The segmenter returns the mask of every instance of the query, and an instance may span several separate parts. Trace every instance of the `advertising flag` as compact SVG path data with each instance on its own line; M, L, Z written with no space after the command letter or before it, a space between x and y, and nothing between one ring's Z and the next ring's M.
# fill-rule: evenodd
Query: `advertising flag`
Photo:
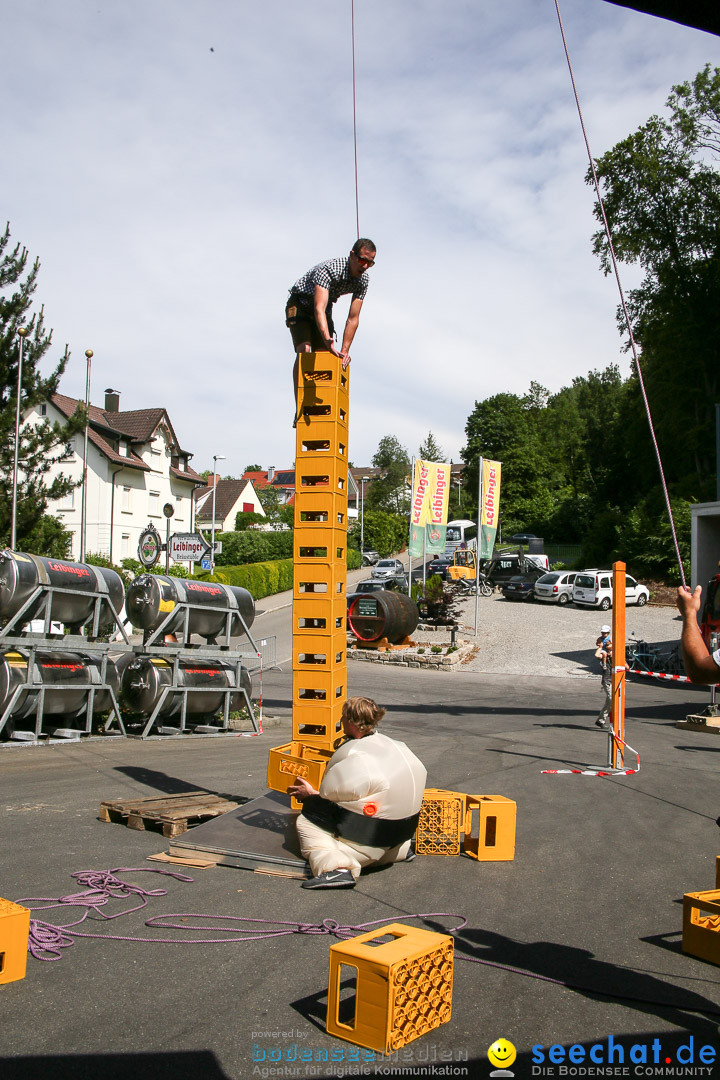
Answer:
M479 548L479 559L488 559L492 556L498 524L500 494L501 466L500 462L483 459L482 466L481 501Z
M450 464L429 462L418 459L415 463L411 506L409 554L413 557L422 556L423 552L434 554L444 552L451 472Z

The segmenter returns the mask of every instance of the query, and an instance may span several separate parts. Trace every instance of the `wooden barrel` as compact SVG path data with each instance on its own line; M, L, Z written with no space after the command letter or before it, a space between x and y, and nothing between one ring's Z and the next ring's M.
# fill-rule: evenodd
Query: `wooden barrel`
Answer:
M385 638L391 643L400 643L416 629L419 619L417 603L405 594L395 591L379 590L371 593L357 595L351 602L348 613L348 621L349 629L360 642L375 643Z

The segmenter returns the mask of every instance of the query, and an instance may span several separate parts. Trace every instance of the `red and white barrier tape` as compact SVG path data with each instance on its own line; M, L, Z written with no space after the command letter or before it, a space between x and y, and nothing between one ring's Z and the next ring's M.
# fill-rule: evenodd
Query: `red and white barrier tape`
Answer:
M689 683L692 681L687 676L681 675L655 672L634 670L630 670L629 674L647 676L660 679L664 679Z
M602 770L558 769L552 769L542 770L542 774L570 774L607 777L630 775L639 773L640 769L640 760L638 752L612 731L607 732L612 735L613 739L635 754L637 761L637 766L633 769L615 769L609 768Z

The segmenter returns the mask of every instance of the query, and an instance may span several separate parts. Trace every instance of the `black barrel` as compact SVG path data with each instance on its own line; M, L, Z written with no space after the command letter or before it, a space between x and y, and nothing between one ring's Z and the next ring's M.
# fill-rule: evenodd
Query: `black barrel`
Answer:
M42 715L74 717L84 713L88 699L87 687L101 684L101 657L72 652L52 652L36 651L34 669L30 674L33 682L42 684L45 689ZM29 679L29 657L19 651L11 650L0 655L0 716L4 713L16 689L27 684ZM33 712L38 693L28 689L19 696L10 718L18 720ZM109 691L99 691L94 694L93 712L104 712L113 706ZM106 683L118 696L119 680L115 664L108 658L106 670Z
M410 597L397 591L379 590L371 593L358 595L352 600L348 613L348 624L351 631L358 640L369 643L375 643L385 638L391 643L399 643L409 636L417 627L419 620L419 613L417 605Z
M177 605L184 604L189 606L189 634L195 633L206 638L214 638L225 632L227 612L232 612L231 635L238 635L244 632L240 615L249 629L255 616L255 605L251 594L245 589L214 582L197 581L161 575L141 574L128 587L126 597L126 612L133 626L151 632L159 628L171 612L171 617L165 625L164 632L183 632L185 609Z
M121 577L113 570L87 564L37 556L4 549L0 554L0 620L7 621L17 614L39 585L59 587L70 592L54 593L52 601L52 618L72 627L81 626L90 619L94 612L94 593L104 593L119 615L124 601L124 587ZM36 617L41 608L42 600L40 595L23 615L23 620L29 621ZM102 600L101 625L114 621L108 601Z
M236 665L215 660L179 658L177 662L178 681L173 683L174 664L172 659L153 656L140 656L126 667L122 677L121 692L124 704L134 716L148 717L152 714L165 688L174 686L180 689L188 689L186 714L196 716L212 716L224 707L225 695L222 691L234 686ZM182 708L182 694L168 693L157 716L167 718L179 715ZM229 709L239 709L245 704L245 699L239 691L231 695ZM241 668L240 683L249 696L251 692L251 680L246 668ZM194 694L190 688L204 689ZM216 689L217 693L209 692L207 688Z

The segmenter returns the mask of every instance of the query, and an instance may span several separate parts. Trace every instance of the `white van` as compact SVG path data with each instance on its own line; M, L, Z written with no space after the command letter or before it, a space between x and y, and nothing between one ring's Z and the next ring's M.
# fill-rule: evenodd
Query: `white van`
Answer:
M592 570L577 574L573 588L572 599L575 604L597 608L604 611L608 610L612 605L612 571ZM635 604L643 607L649 600L649 590L629 575L626 575L626 604Z

